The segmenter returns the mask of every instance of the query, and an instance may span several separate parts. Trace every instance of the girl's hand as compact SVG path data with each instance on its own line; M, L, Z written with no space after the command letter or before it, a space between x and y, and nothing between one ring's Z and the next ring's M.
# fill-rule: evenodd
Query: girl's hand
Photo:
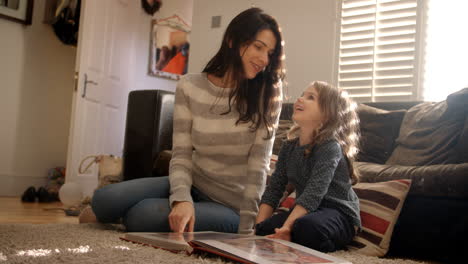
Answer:
M266 236L267 238L280 239L287 241L291 241L291 229L287 227L284 226L280 228L275 228L275 234L273 234Z
M296 205L293 210L291 214L288 217L281 228L276 228L275 230L275 234L272 234L266 237L280 239L288 241L291 241L291 230L294 223L297 219L307 214L307 209L306 209L300 205Z
M184 201L180 202L174 202L174 205L168 217L170 227L172 231L180 233L185 231L189 232L193 232L194 230L195 216L193 204L189 202Z
M273 215L274 208L270 206L271 205L261 203L259 207L259 211L256 218L255 224L261 223L262 222Z

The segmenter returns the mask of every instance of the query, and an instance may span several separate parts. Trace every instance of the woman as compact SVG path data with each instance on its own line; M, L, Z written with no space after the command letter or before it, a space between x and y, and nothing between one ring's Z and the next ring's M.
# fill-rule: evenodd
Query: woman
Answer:
M111 222L122 218L127 231L166 232L200 231L207 230L225 232L252 233L261 193L264 187L274 135L274 128L277 123L281 106L281 84L284 77L281 60L283 56L282 37L277 23L274 18L266 14L260 8L251 8L242 12L231 21L227 28L219 51L208 63L202 73L185 75L178 83L175 98L173 142L173 155L171 160L169 177L146 178L133 180L107 186L95 192L92 202L92 208L100 222Z

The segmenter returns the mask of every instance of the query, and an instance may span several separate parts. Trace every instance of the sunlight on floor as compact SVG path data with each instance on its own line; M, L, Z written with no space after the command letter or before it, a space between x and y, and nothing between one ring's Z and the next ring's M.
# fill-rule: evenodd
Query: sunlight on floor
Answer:
M79 246L81 247L70 249L72 248L67 248L67 251L74 253L87 253L93 250L91 249L90 249L89 245L85 245L87 246Z
M116 246L113 248L123 250L129 250L131 249L125 246Z
M18 256L39 257L48 256L52 254L60 254L62 250L55 248L57 249L51 250L53 249L38 249L22 250L18 251L16 255ZM91 252L93 251L89 245L85 245L87 246L81 246L77 248L70 248L62 249L65 251L73 253L80 254ZM126 246L120 245L122 246L115 246L112 248L124 251L122 250L130 250L130 248ZM0 261L7 261L7 258L4 254L0 252Z
M48 249L34 249L30 250L24 250L18 251L17 255L20 256L34 256L32 257L46 256L50 255L52 252L52 250Z
M50 255L53 253L60 253L62 252L58 249L53 250L47 249L33 249L29 250L24 250L18 251L17 255L20 256L31 256L35 257L46 256ZM74 253L87 253L92 251L91 247L87 245L85 246L81 246L77 248L69 248L65 249L66 251Z

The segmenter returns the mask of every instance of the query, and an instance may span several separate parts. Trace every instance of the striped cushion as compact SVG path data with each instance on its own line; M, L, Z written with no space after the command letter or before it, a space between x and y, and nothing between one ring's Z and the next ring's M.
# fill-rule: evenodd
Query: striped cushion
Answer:
M373 256L384 256L388 251L393 230L410 187L412 181L407 179L373 183L359 183L353 186L353 188L358 196L360 201L361 218L362 224L362 231L359 232L349 246L349 248L363 254Z

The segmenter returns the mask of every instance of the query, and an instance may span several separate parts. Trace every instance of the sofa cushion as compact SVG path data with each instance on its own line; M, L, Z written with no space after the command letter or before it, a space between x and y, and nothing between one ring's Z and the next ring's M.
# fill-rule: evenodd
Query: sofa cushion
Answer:
M426 197L411 195L409 194L406 199L397 222L394 229L389 251L387 255L389 257L426 259L437 261L441 263L460 263L460 259L467 259L468 238L468 201L465 199L460 199L433 197Z
M354 166L359 173L361 182L378 182L401 179L411 179L413 183L409 194L434 197L443 197L464 198L468 197L468 172L468 163L456 164L448 164L421 166L410 166L386 165L363 162L355 162Z
M459 139L456 146L457 151L459 156L459 160L461 163L468 162L468 107L465 102L468 102L468 87L461 90L456 93L452 94L447 97L448 104L454 109L462 109L465 117L463 129L460 133Z
M411 185L411 180L396 180L387 182L373 183L359 183L352 186L359 198L360 204L360 211L362 226L362 230L359 231L349 246L350 250L355 250L364 255L377 256L384 256L388 251L393 231L406 197Z
M396 140L397 144L395 149L386 163L393 164L414 166L421 165L446 164L458 163L462 162L457 146L461 134L463 130L465 121L468 111L468 107L466 103L468 100L468 87L456 93L449 95L445 101L437 102L427 102L416 105L409 109L406 114L401 125L399 136Z
M461 133L460 134L459 140L456 147L460 160L460 162L464 162L464 163L468 162L468 114L465 118L464 125L464 127Z
M380 164L384 164L393 151L395 144L395 140L398 136L400 125L407 110L399 110L389 111L365 105L366 104L360 104L357 109L357 111L360 121L360 131L361 135L360 146L360 151L357 157L357 161L372 162Z

